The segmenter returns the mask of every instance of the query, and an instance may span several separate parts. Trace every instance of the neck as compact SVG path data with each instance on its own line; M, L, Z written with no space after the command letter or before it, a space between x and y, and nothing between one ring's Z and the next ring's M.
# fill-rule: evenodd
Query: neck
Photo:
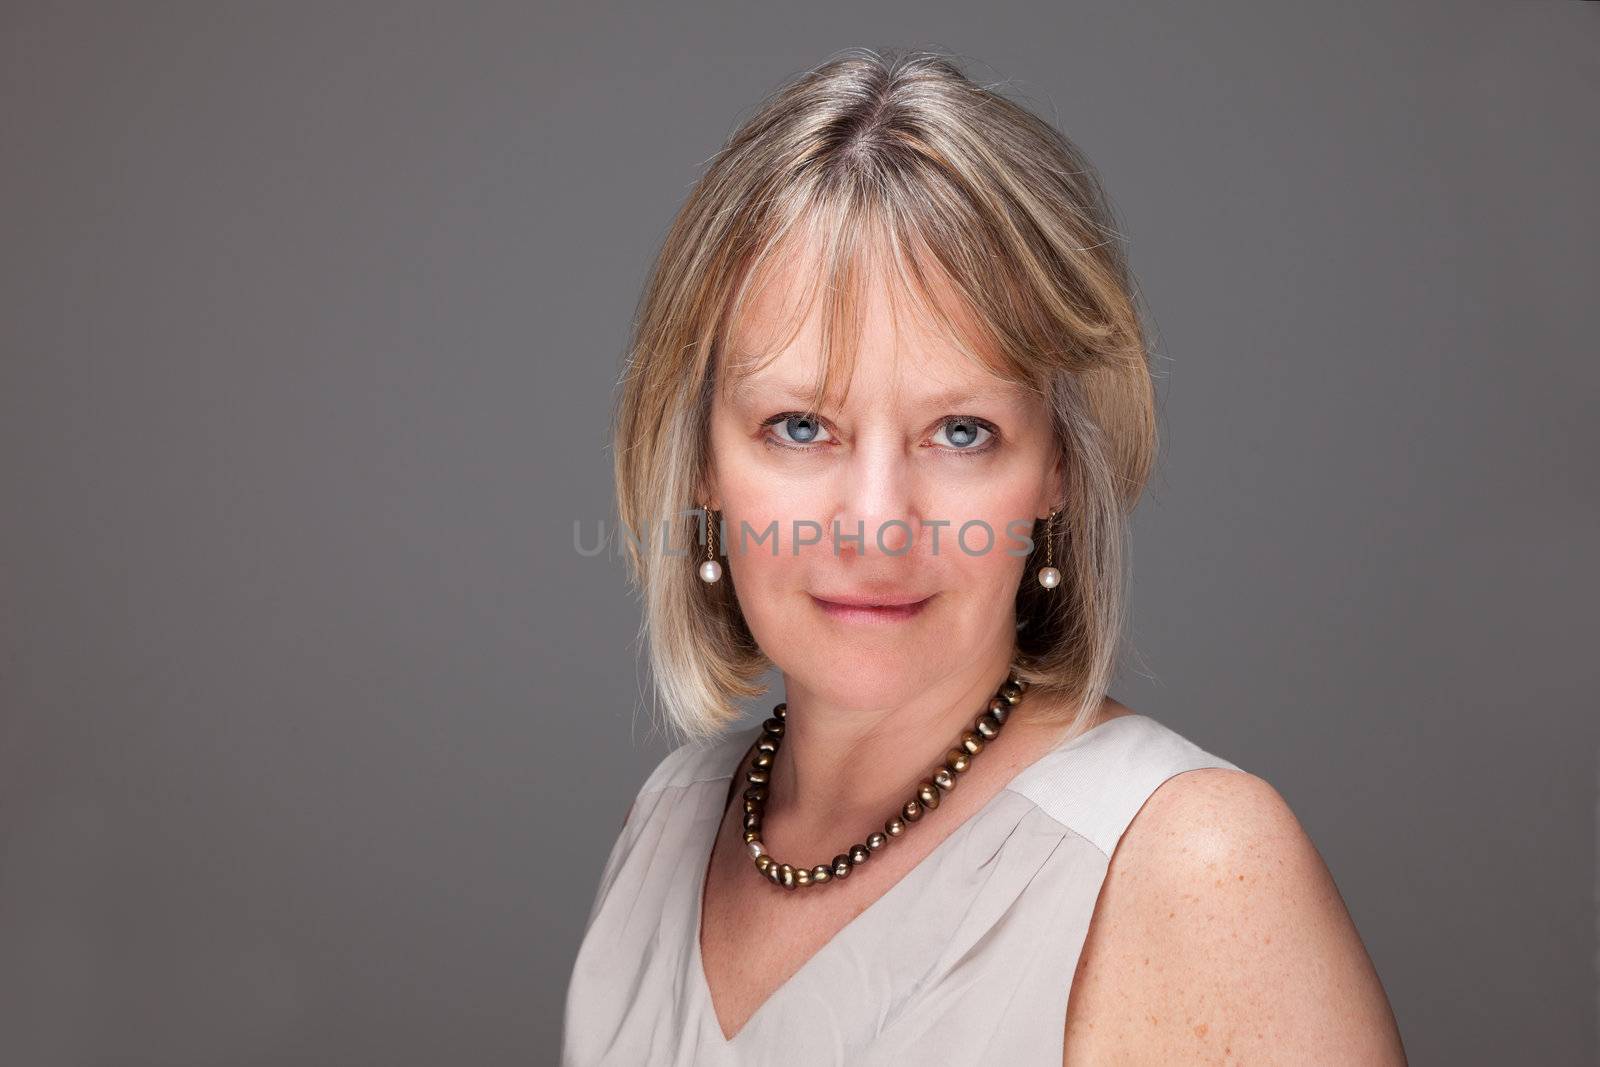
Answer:
M943 760L1006 679L1015 649L1009 640L947 674L894 706L871 708L839 703L786 679L786 713L784 738L774 764L772 786L766 808L768 828L776 824L786 849L839 847L840 835L859 827L864 838L896 811Z

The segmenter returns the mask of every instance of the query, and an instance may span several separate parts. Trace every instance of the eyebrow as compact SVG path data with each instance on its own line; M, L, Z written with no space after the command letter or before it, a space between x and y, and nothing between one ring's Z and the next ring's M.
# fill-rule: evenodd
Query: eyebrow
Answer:
M953 410L966 406L987 403L1003 404L1016 401L1019 396L1014 388L998 384L993 387L981 388L961 387L919 398L912 402L914 407ZM740 402L759 392L766 392L801 403L811 403L813 390L794 382L750 376L740 381L733 389L734 401Z
M919 403L927 407L936 407L946 409L957 409L969 405L988 403L1003 404L1013 402L1019 399L1017 391L1011 387L997 385L993 387L978 389L955 389L922 398Z

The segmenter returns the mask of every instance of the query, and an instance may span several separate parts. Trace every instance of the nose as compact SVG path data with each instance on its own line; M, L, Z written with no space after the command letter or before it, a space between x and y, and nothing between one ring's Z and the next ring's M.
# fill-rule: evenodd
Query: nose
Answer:
M908 556L916 541L921 518L918 510L912 465L899 441L883 436L860 441L838 469L837 507L825 543L836 546L840 558L860 556Z

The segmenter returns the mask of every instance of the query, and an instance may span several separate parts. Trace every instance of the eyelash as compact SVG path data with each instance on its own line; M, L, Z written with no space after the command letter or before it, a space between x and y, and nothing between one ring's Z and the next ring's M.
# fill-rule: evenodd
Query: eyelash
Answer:
M957 422L973 423L988 432L989 436L984 444L975 448L956 449L945 446L934 446L944 452L966 457L987 454L999 445L1000 433L998 427L984 419L970 416L951 416L939 421L936 430ZM777 414L764 421L760 426L764 430L793 418L804 418L822 422L814 413L791 411ZM774 438L770 433L763 432L762 439L770 447L796 452L815 451L815 446L794 444Z

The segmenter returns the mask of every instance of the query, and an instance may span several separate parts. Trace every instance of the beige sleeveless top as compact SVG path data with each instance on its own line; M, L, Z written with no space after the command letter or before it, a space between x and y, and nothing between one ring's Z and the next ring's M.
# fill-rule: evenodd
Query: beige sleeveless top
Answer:
M1239 770L1146 715L1130 714L1106 721L1028 765L790 977L728 1042L721 1033L703 971L698 937L704 878L733 774L762 727L741 727L708 746L682 745L663 759L646 781L604 867L568 987L561 1052L562 1067L827 1063L900 1065L912 1062L1061 1064L1069 988L1111 854L1124 830L1153 791L1175 773L1208 766Z

